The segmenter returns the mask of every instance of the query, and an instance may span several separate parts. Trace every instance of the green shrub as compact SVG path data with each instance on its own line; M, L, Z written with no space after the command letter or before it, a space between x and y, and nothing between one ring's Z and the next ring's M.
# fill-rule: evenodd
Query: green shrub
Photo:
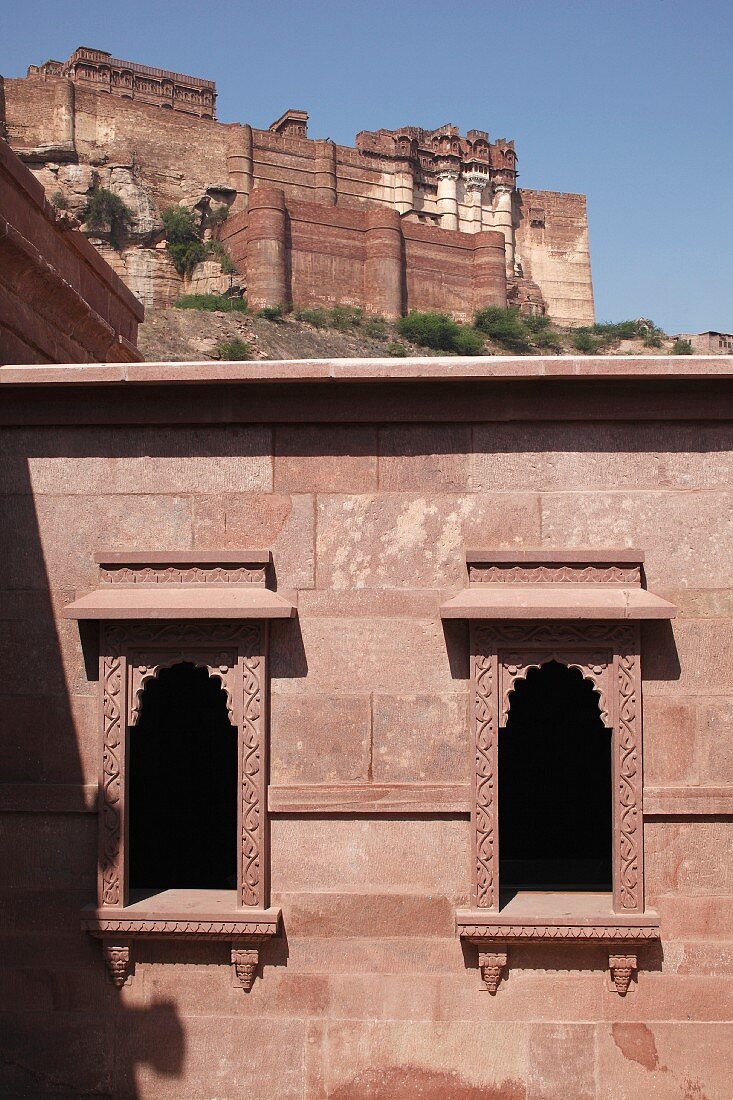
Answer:
M469 355L478 354L483 346L482 338L467 328L459 324L446 314L435 312L413 312L398 320L396 326L399 333L406 339L420 346L459 355Z
M536 334L544 330L549 327L550 321L549 316L542 314L526 315L522 319L527 330L531 333Z
M330 317L329 322L330 326L340 331L348 331L361 325L363 312L361 308L342 305L336 305L330 312Z
M597 354L606 343L604 339L593 334L589 328L578 328L573 333L571 337L571 343L574 349L584 354Z
M276 323L281 323L283 319L283 310L281 306L274 306L272 307L264 307L258 311L255 315L258 318L270 321Z
M207 219L208 223L211 227L217 227L225 223L230 213L229 207L225 204L221 204L209 211Z
M70 202L63 192L59 191L55 191L51 197L51 202L57 209L65 211L70 209Z
M693 355L693 349L690 341L678 338L674 342L669 354L678 355Z
M387 349L387 354L391 357L406 357L408 353L404 345L398 342L391 342Z
M536 348L551 351L561 351L563 348L562 336L557 332L548 328L544 328L534 334L533 341Z
M478 311L475 315L474 324L477 329L494 340L508 350L519 352L526 352L530 350L529 331L524 321L515 308L504 309L500 307L488 306Z
M179 275L189 275L196 264L205 258L206 249L200 238L196 217L193 212L187 208L179 206L172 206L165 209L161 214L165 230L167 250Z
M641 335L639 321L628 320L623 322L613 323L597 323L590 327L591 334L600 337L604 338L605 342L611 342L621 340L628 340L633 339Z
M296 320L307 323L316 328L323 328L327 326L328 322L328 316L324 310L317 308L302 308L294 311L293 315Z
M118 250L131 227L134 217L133 213L120 196L101 186L98 175L93 173L86 204L80 216L90 232L109 232L110 245Z
M662 336L655 332L653 332L644 337L643 343L646 348L661 348L663 344Z
M245 341L237 338L227 341L219 341L215 347L215 354L218 359L229 361L245 361L251 359L251 348Z
M368 317L362 324L362 330L365 335L374 339L385 339L388 334L388 325L384 318L378 317Z
M240 312L247 313L247 300L238 296L233 297L211 294L190 294L181 296L173 303L175 308L184 309L194 309L207 311Z
M459 355L466 356L474 356L481 355L484 350L484 340L482 336L472 328L465 326L459 326L459 331L455 334L453 350Z

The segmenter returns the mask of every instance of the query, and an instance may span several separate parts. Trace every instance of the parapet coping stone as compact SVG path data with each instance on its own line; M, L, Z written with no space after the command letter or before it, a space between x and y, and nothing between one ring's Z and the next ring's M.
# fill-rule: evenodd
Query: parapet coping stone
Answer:
M0 365L0 385L22 386L33 385L81 386L279 383L377 383L415 381L446 382L476 381L603 380L660 380L681 381L733 378L733 356L700 356L670 359L659 356L551 356L525 356L437 357L312 359L233 362L207 361L92 364Z

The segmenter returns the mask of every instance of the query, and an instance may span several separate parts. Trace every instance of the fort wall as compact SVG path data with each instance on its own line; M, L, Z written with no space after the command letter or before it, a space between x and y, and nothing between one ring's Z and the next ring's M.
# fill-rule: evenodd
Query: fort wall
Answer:
M492 303L506 300L529 312L547 310L557 323L580 324L593 322L593 299L584 197L516 188L516 156L512 142L492 141L480 130L461 137L452 125L429 131L414 128L358 134L355 148L308 138L306 112L289 110L266 131L167 109L147 100L122 98L62 75L37 75L6 81L7 122L10 144L27 161L48 191L58 190L81 210L92 169L111 177L107 185L121 193L137 215L128 246L138 254L128 256L124 247L114 262L127 282L149 305L168 303L182 290L158 245L162 239L161 210L177 203L201 210L212 204L228 204L233 214L246 209L253 188L278 188L289 202L315 203L324 209L359 210L376 205L397 211L406 226L419 226L469 238L487 231L500 231L505 237L505 289ZM473 290L452 277L450 291L432 290L433 297L458 303L447 307L458 316L466 316L472 308ZM434 257L443 249L438 271L455 267L457 251L452 237L436 237L430 244ZM408 282L425 286L424 274L409 271L412 258L426 249L406 247ZM330 262L326 253L318 263L326 271ZM529 207L542 217L532 219Z

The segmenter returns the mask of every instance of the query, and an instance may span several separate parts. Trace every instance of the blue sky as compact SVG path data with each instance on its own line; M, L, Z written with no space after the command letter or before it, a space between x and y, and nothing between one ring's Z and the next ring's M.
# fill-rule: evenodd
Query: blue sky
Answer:
M212 78L219 87L219 118L265 127L287 107L303 107L310 113L309 134L351 144L357 130L412 124L432 128L446 121L517 141L521 186L583 192L588 196L596 311L599 321L649 316L669 332L714 328L733 332L733 143L730 132L733 101L733 5L727 0L464 0L459 4L429 0L257 0L229 0L228 4L163 0L23 0L1 0L0 74L22 76L28 64L67 56L79 45L91 45L140 62Z

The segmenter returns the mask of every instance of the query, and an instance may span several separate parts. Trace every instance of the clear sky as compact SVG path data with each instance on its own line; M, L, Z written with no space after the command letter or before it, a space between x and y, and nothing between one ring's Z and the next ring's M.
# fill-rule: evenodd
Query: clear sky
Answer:
M219 118L265 127L290 106L308 110L310 135L351 145L356 131L409 124L432 128L448 122L516 140L521 186L587 193L597 319L601 321L648 316L668 331L733 330L733 5L730 0L462 0L256 0L195 0L0 0L0 74L22 76L28 64L67 57L79 44L101 48L123 58L216 80Z

